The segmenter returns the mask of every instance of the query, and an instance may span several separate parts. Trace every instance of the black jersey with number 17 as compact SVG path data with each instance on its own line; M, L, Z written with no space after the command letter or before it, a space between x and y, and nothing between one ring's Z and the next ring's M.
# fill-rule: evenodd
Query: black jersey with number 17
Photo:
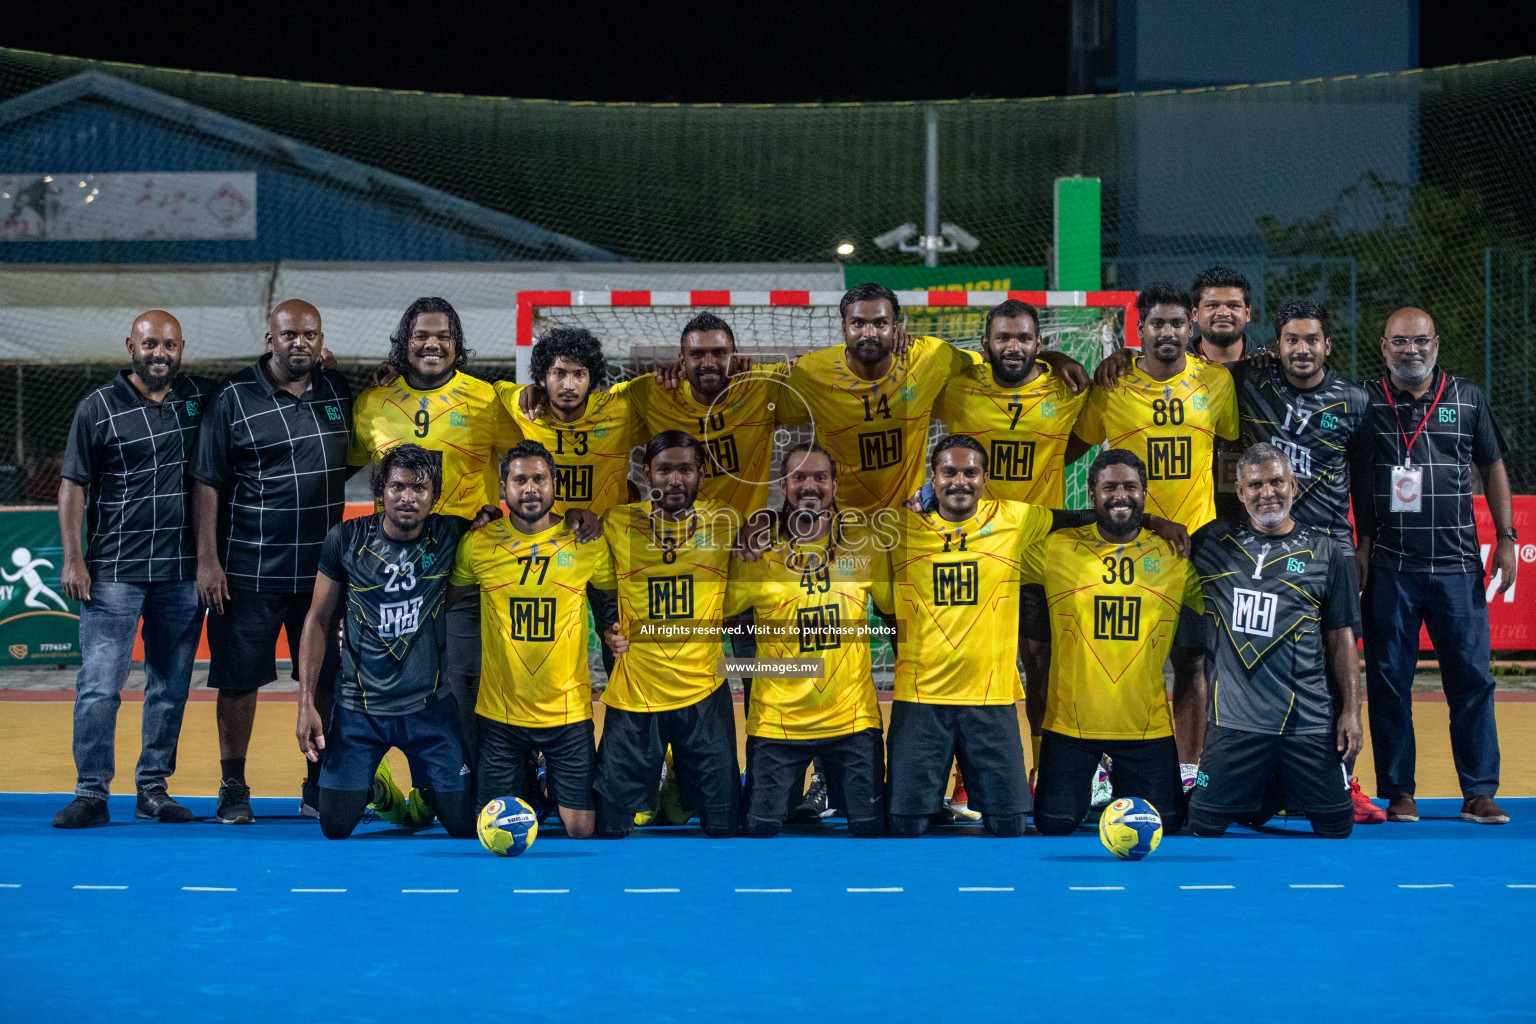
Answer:
M1242 449L1261 442L1276 446L1290 457L1298 487L1292 513L1297 522L1319 528L1334 538L1352 546L1353 536L1348 520L1351 491L1361 489L1362 501L1369 497L1371 438L1367 422L1369 402L1365 389L1328 368L1321 382L1313 388L1299 388L1290 383L1279 365L1254 370L1243 364L1235 364L1233 372L1237 388Z
M469 528L469 521L453 515L429 514L417 539L406 542L393 541L383 532L382 513L346 520L328 532L322 551L318 572L346 587L341 669L336 686L336 700L350 710L379 715L403 715L419 710L437 698L446 628L443 610L459 541Z
M1195 533L1192 560L1198 574L1209 627L1207 669L1210 723L1228 728L1259 733L1326 733L1333 727L1333 704L1326 673L1326 631L1353 625L1355 598L1346 550L1319 529L1297 523L1287 534L1269 534L1217 520Z

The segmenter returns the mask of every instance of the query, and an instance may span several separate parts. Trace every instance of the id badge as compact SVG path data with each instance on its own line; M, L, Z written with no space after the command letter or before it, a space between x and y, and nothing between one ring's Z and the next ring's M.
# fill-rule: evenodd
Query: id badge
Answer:
M1423 470L1417 467L1405 466L1394 466L1391 473L1391 488L1390 511L1419 513L1422 506L1422 480Z

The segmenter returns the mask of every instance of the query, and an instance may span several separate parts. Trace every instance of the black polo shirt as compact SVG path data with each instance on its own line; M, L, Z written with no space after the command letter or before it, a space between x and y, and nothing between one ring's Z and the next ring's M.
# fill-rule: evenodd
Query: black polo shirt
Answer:
M94 582L146 583L191 581L196 575L196 546L192 526L189 472L207 402L216 387L210 378L181 374L174 378L164 399L157 403L144 396L131 382L126 369L87 396L77 406L67 440L60 476L87 488L86 563Z
M229 378L206 412L193 471L195 478L221 490L219 536L221 556L230 587L266 593L299 593L311 591L326 533L342 520L352 413L351 388L338 371L313 371L308 389L299 398L276 386L266 370L269 355Z
M1388 401L1382 376L1365 382L1371 405L1372 449L1372 524L1362 524L1361 534L1373 533L1372 564L1404 572L1449 573L1483 573L1483 563L1475 527L1472 496L1475 468L1486 468L1506 457L1507 445L1482 391L1470 382L1437 368L1425 393L1418 399L1392 386L1393 407ZM1416 513L1390 511L1392 468L1405 462L1404 435L1411 440L1434 403L1443 379L1445 387L1437 406L1413 446L1411 464L1423 470L1421 510Z

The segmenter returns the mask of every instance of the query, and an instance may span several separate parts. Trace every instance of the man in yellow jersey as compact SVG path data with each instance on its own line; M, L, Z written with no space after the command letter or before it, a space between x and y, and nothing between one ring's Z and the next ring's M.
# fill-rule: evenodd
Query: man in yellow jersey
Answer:
M780 478L786 500L775 514L768 546L757 561L732 561L725 607L728 615L750 610L760 631L756 657L768 659L821 658L824 668L819 678L758 675L747 717L746 832L753 837L771 837L780 831L792 798L798 803L806 767L819 760L835 805L845 811L851 833L865 838L883 833L885 767L881 719L872 677L868 636L853 632L864 625L871 591L883 583L885 559L872 531L853 517L841 515L834 506L838 488L837 467L821 447L809 441L791 447L781 462ZM889 608L889 595L882 594L878 603Z
M610 590L615 586L608 547L601 539L581 544L569 522L554 511L557 466L551 453L539 442L524 440L502 457L503 483L511 515L461 542L450 583L477 595L483 639L483 676L476 709L481 739L477 799L480 806L499 796L522 796L530 790L530 754L544 754L550 794L570 838L588 838L594 833L596 813L591 790L596 757L587 653L587 586Z
M1188 294L1162 281L1148 286L1137 295L1142 353L1112 391L1094 385L1074 427L1074 436L1089 445L1107 442L1110 447L1135 451L1147 468L1146 508L1161 516L1181 523L1192 533L1215 518L1214 494L1215 448L1217 439L1236 439L1240 424L1232 375L1222 366L1193 358L1187 353L1192 321Z
M406 308L392 336L387 368L395 375L392 382L367 388L354 400L352 437L347 454L348 465L360 467L375 463L389 448L409 442L436 453L441 463L443 487L435 512L474 519L485 505L500 508L497 457L518 440L510 416L498 400L494 386L463 371L468 355L461 319L451 304L441 297L420 297ZM448 636L442 676L457 699L468 760L474 766L477 741L473 711L480 672L480 636L477 607L465 601L450 604L446 617Z
M720 839L735 834L739 814L740 776L731 693L718 673L721 621L729 573L730 552L740 525L740 514L721 502L697 499L707 456L703 445L687 433L667 430L649 440L642 463L651 498L613 508L604 515L604 535L611 551L618 592L619 631L628 643L613 645L619 656L602 699L606 707L595 788L600 799L596 832L604 838L624 838L633 828L635 814L650 808L658 790L666 747L670 744L683 804L698 809L704 833Z
M1179 759L1162 669L1174 644L1203 656L1202 602L1198 574L1171 544L1140 526L1145 505L1146 469L1138 455L1122 448L1102 452L1089 469L1089 487L1096 523L1055 533L1027 556L1025 579L1043 586L1051 623L1052 657L1035 801L1035 825L1043 835L1064 835L1074 830L1089 808L1093 773L1105 754L1112 759L1110 778L1114 797L1137 796L1149 801L1161 814L1166 835L1179 831L1185 812Z
M535 342L531 356L531 385L497 384L498 395L522 437L542 443L555 459L554 513L564 516L572 509L585 509L599 517L615 506L633 500L628 476L632 448L644 441L644 433L629 397L629 383L617 383L609 390L596 390L608 383L608 368L599 340L582 328L553 328ZM599 635L605 634L618 617L612 597L589 587L588 599ZM601 652L607 674L613 671L613 652L606 645ZM588 532L578 527L578 536L585 540Z

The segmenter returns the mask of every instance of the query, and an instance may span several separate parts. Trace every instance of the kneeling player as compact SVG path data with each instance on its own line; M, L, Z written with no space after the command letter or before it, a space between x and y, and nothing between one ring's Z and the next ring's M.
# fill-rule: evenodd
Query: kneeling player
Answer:
M1098 456L1089 469L1088 482L1095 524L1054 533L1029 553L1024 582L1042 585L1049 614L1052 651L1035 799L1034 825L1046 836L1073 832L1089 810L1094 773L1106 753L1112 760L1110 779L1114 797L1133 796L1148 800L1162 815L1165 834L1175 834L1182 825L1184 804L1178 754L1162 669L1171 645L1203 648L1200 589L1193 568L1168 542L1142 529L1146 476L1142 459L1124 449L1111 449Z
M1246 820L1259 810L1266 789L1278 778L1290 809L1306 813L1317 836L1348 838L1354 821L1346 763L1358 753L1362 741L1361 690L1353 629L1355 595L1347 552L1320 529L1299 524L1290 515L1297 485L1288 456L1267 442L1250 446L1238 461L1237 493L1247 512L1247 523L1213 522L1197 533L1194 563L1200 575L1209 631L1210 721L1189 810L1190 827L1196 836L1219 837L1234 820ZM1338 694L1331 692L1330 678L1337 680Z
M837 469L825 451L809 441L792 447L784 456L780 476L785 502L774 515L769 542L758 561L732 561L725 613L732 616L748 611L766 634L758 638L756 657L778 659L823 658L822 678L755 677L747 720L746 831L752 837L770 837L780 832L792 799L798 803L807 766L819 760L835 806L844 809L853 835L872 837L883 833L885 769L881 719L872 677L868 638L840 632L865 623L872 587L876 585L874 535L855 517L840 515L835 508Z
M587 649L587 586L610 593L615 584L607 545L600 539L580 544L568 516L555 515L556 471L552 454L537 441L521 441L503 457L501 477L510 515L463 540L451 579L454 595L478 586L484 669L476 709L480 745L477 777L479 805L501 796L523 796L530 791L530 754L544 753L550 793L569 837L586 839L593 834L596 816L592 787L596 758Z
M369 805L376 772L391 746L406 754L412 775L449 834L459 839L475 836L475 807L466 786L468 774L455 699L441 683L446 627L444 615L449 575L460 539L472 527L468 520L429 512L443 489L439 456L411 443L389 449L372 470L372 487L384 511L341 523L327 534L300 646L300 690L297 732L300 749L311 762L323 759L319 785L319 818L325 837L342 840L351 834ZM330 726L324 730L314 702L315 686L344 601L345 612L340 671ZM386 781L392 804L400 802L398 792Z

